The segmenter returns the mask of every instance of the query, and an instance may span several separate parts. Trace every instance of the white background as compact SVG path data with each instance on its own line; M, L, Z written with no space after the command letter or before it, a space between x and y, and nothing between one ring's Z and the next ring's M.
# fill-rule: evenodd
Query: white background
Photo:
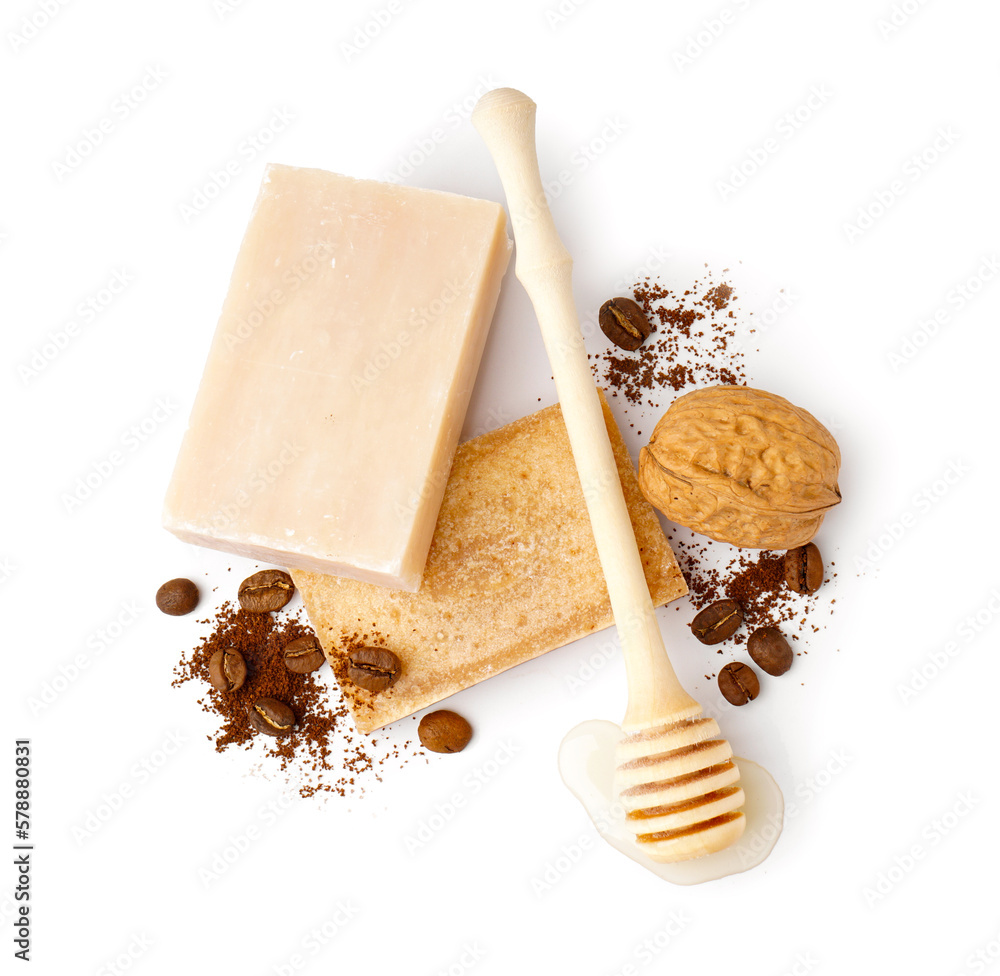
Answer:
M185 0L169 4L7 0L0 15L4 146L0 187L0 251L4 312L2 593L8 674L2 681L7 810L12 809L14 737L33 739L33 968L44 973L294 972L461 973L966 973L999 971L1000 915L995 896L997 793L994 664L1000 584L995 558L997 249L996 5L986 0L675 2L292 2ZM160 504L262 169L268 159L504 199L488 154L466 118L476 96L492 85L518 86L536 100L543 177L567 176L552 211L576 263L577 298L584 318L645 265L682 287L699 267L731 268L742 316L760 323L783 287L795 304L759 336L746 360L749 380L807 407L833 429L843 449L842 503L817 540L839 569L806 655L747 708L725 712L723 730L737 751L768 766L795 809L772 856L755 871L692 889L668 886L603 844L555 771L559 739L585 718L621 719L625 684L618 653L581 689L570 688L608 633L564 648L457 696L450 704L473 720L477 737L461 756L416 758L355 798L282 802L282 782L251 771L252 756L214 753L192 686L170 688L174 664L206 631L192 618L165 618L151 602L159 583L182 574L207 582L205 609L218 603L254 565L179 543L159 527ZM509 274L465 432L470 435L553 401L549 371L525 295ZM690 638L687 613L660 612L679 676L700 700L717 706L714 653ZM457 791L465 805L415 854L405 845ZM82 505L65 498L117 448L125 458ZM118 272L131 283L90 320L76 311ZM13 868L2 874L3 954L12 953ZM127 431L145 422L145 440L127 448ZM239 169L220 191L217 174L231 160ZM734 166L751 174L731 193ZM411 739L413 719L390 732Z

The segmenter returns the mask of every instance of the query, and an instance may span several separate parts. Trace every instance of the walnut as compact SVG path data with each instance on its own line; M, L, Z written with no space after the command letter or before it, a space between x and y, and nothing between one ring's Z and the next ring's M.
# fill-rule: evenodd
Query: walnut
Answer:
M812 415L779 396L751 388L735 386L715 386L691 392L677 399L657 424L648 446L640 450L639 481L646 498L670 519L710 538L742 547L781 550L802 546L814 537L827 511L842 500L837 482L841 454L833 437Z

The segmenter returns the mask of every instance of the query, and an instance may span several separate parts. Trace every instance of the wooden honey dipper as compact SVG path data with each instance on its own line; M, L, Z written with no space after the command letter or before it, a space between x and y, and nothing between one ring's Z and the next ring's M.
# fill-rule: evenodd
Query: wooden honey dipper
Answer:
M546 347L620 637L627 672L628 704L622 726L624 735L616 751L615 792L626 812L626 823L643 852L654 861L673 863L721 850L739 839L745 827L744 795L728 741L720 738L716 720L701 715L702 707L683 690L668 659L653 608L579 324L572 291L572 261L555 228L541 182L535 146L535 102L517 90L505 88L490 91L477 103L471 118L492 155L504 187L517 245L516 273L533 303Z

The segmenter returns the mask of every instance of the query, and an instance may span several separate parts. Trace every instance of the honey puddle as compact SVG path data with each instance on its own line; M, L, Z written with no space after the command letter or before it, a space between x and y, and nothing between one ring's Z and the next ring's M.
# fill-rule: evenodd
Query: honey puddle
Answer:
M581 803L602 837L615 848L661 878L677 885L698 884L743 872L760 864L771 852L781 832L784 807L783 796L776 782L763 767L747 759L733 757L740 771L740 780L746 799L743 809L747 820L745 831L739 841L722 851L686 861L667 864L654 862L641 852L624 825L624 812L614 795L612 786L615 748L622 734L619 726L609 721L594 720L582 723L570 731L561 743L558 760L559 770L565 784Z

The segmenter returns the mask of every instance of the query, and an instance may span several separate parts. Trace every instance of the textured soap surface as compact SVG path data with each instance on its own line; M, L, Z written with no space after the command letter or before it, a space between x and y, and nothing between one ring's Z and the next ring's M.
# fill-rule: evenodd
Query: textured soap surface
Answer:
M444 489L510 252L505 213L498 204L451 194L354 179L318 170L271 165L267 170L237 261L165 503L164 525L182 539L275 564L340 575L411 590L419 585Z
M358 726L365 733L415 712L495 674L612 624L613 616L561 410L557 404L459 446L447 486L420 591L411 594L308 572L291 573ZM628 451L602 393L605 418L654 605L660 606L687 593L686 585L654 511L642 496ZM352 647L375 643L391 649L404 661L402 675L390 689L375 696L352 686L347 677L347 657Z

